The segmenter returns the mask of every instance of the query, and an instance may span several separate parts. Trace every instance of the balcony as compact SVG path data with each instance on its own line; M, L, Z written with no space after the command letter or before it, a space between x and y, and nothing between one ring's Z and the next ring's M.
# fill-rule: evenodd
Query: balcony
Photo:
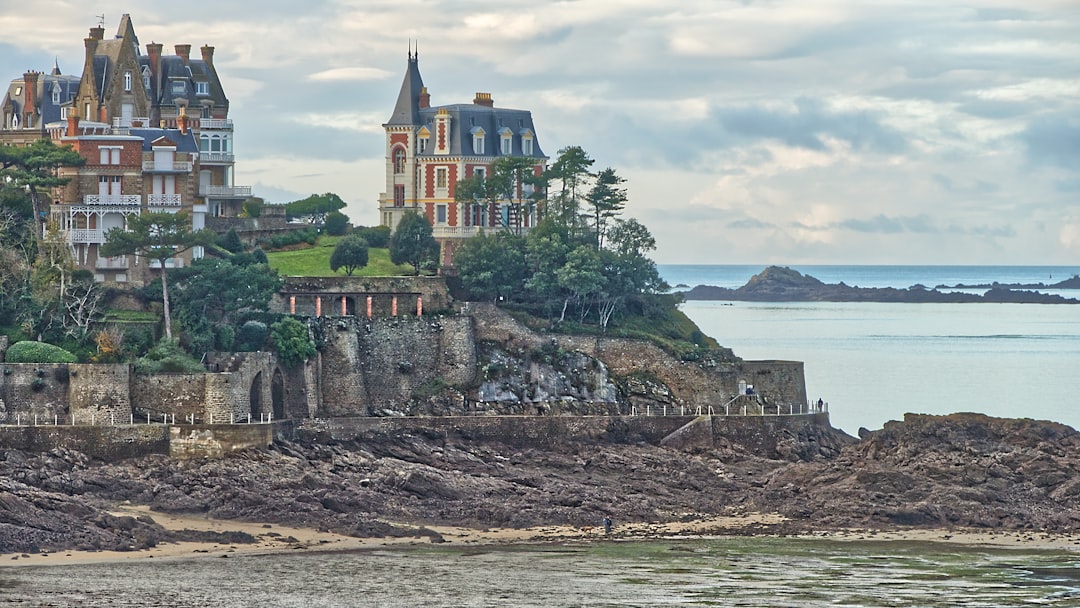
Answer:
M105 231L100 229L71 229L68 231L70 242L75 243L105 243Z
M138 207L141 203L141 198L139 195L109 194L93 194L84 196L84 204L96 206L119 206L126 207L131 206Z
M191 173L194 164L190 161L173 161L166 163L158 163L153 160L146 160L144 159L142 163L142 172L165 173Z
M200 185L199 190L199 194L204 197L225 198L247 198L251 197L251 186L233 186L211 185Z
M435 226L432 230L433 236L437 238L462 238L476 236L484 228L477 226ZM497 231L497 228L488 228L489 232Z
M197 128L200 130L233 130L233 121L228 119L199 118Z
M182 195L178 194L150 194L147 198L147 202L148 206L159 206L178 207L182 205Z
M128 256L118 256L113 258L100 257L95 261L95 269L109 269L113 270L128 269L129 267Z
M203 163L210 163L229 164L234 163L234 154L227 152L218 152L200 151L200 161Z
M150 128L150 119L147 117L129 117L126 121L121 117L114 117L112 121L112 126L114 129L129 128Z

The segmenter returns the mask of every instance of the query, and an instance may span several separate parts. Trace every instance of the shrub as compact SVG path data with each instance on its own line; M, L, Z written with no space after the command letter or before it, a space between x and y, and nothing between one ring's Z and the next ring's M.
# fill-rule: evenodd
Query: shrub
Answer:
M251 254L253 259L255 263L268 264L268 259L266 253L260 248L256 248Z
M176 339L164 339L157 343L146 355L135 362L135 372L142 374L165 373L202 373L206 371L203 365L183 350Z
M220 246L230 252L235 254L244 251L244 246L235 229L230 229L226 234L219 237L217 243Z
M249 320L244 323L237 334L235 342L238 350L243 351L257 351L261 349L265 343L268 333L268 329L266 324L259 321Z
M291 317L285 317L271 326L271 338L280 361L285 365L289 366L298 364L316 355L316 347L309 334L307 325Z
M263 208L264 202L261 198L253 197L243 201L242 207L243 215L249 218L256 218L260 217Z
M389 226L377 226L375 227L365 227L354 230L357 233L368 243L369 247L376 248L387 248L391 232Z
M77 357L69 351L54 345L35 341L21 341L15 343L8 348L6 355L6 362L11 363L77 363Z
M333 211L327 214L323 227L326 234L334 236L341 236L346 234L348 227L348 217L344 214L338 211Z

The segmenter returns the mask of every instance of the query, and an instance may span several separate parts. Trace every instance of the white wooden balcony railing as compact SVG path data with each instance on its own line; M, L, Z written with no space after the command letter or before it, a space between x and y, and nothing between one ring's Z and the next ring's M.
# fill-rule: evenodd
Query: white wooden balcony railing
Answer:
M204 163L234 163L234 154L226 152L216 152L200 151L200 160Z
M157 163L153 160L143 160L141 169L145 172L177 172L190 173L194 164L190 161L175 161L161 164Z
M150 125L150 119L147 117L131 117L125 120L121 117L114 117L112 121L112 128L148 128Z
M206 197L237 198L246 198L251 196L251 186L234 186L212 185L200 185L199 190L200 195Z
M151 194L147 196L147 202L148 206L181 206L182 202L182 196L179 194Z
M100 229L69 229L69 236L71 243L105 243L105 231Z
M84 196L84 204L89 205L128 206L140 206L142 198L138 195L124 194L114 195L116 194L90 194Z

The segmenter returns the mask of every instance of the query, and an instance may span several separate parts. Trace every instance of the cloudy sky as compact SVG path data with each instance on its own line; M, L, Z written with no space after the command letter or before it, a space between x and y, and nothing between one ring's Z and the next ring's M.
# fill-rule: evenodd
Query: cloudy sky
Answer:
M140 2L37 0L33 3L0 0L0 79L11 80L29 69L49 70L55 57L66 74L82 71L83 38L103 13L107 35L115 33L122 12L130 12L141 43L212 45L236 126L237 183L276 203L330 190L344 197L354 223L375 224L384 168L382 123L389 117L404 73L409 40L419 40L420 70L436 105L469 102L477 91L491 92L497 106L532 110L542 150L552 157L564 146L581 145L602 167L611 166L630 181L628 213L648 225L658 240L658 263L903 264L1080 264L1080 3L1076 0L953 1L815 0L758 2L626 0L549 2L542 0L308 0Z

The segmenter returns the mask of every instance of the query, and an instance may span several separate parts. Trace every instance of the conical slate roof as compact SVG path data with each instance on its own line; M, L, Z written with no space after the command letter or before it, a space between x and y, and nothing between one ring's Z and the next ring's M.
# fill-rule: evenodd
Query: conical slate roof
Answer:
M424 85L418 67L417 55L409 53L407 69L392 116L384 126L407 125L416 125L420 123L419 110L419 97Z

